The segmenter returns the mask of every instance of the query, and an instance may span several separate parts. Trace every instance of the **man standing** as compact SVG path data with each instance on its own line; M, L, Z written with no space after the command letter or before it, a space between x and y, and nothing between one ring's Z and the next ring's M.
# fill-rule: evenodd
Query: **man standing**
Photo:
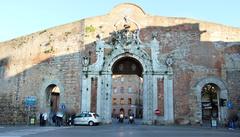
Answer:
M42 115L43 119L43 126L46 126L47 121L48 117L48 115L45 111Z
M40 122L40 126L43 126L43 115L44 114L40 113L40 117L39 118Z

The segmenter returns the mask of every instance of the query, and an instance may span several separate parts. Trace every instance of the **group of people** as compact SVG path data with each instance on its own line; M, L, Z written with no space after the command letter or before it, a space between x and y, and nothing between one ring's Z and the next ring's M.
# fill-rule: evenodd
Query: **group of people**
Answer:
M134 113L130 111L128 115L129 123L132 124L134 123ZM117 116L119 123L123 123L125 117L124 116L124 112L121 111L118 117Z
M52 121L55 125L56 126L62 126L63 124L63 116L64 116L62 112L57 112L58 113L54 113L52 116ZM44 112L45 113L40 113L39 119L40 121L40 126L46 126L48 122L47 123L48 119L48 113Z

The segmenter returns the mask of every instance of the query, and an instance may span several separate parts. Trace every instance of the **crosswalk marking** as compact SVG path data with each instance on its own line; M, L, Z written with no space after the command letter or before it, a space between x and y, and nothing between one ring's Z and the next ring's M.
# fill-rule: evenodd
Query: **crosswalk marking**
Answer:
M30 128L24 129L11 131L2 133L0 133L0 137L20 137L28 135L36 134L44 132L53 131L53 130L62 129L58 127L43 127L39 128L39 127L37 128L32 128L28 129Z

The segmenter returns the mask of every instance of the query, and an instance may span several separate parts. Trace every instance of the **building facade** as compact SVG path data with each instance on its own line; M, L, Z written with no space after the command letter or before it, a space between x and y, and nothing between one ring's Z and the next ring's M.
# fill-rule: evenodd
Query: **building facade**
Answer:
M136 75L113 75L112 93L112 116L113 118L117 118L122 110L123 114L127 117L129 114L133 113L136 118L141 118L142 116L142 103L143 105L142 98L142 85L143 83L142 78Z
M229 108L239 111L240 103L240 29L213 23L184 18L153 16L146 13L137 5L126 3L115 6L107 15L83 19L75 22L40 31L26 36L0 43L0 124L22 124L27 122L27 116L37 116L42 112L48 112L50 116L54 111L60 110L66 112L94 111L102 115L104 123L111 123L113 90L113 84L112 75L137 75L143 79L142 97L143 103L143 123L151 124L155 121L167 124L173 123L180 119L187 120L192 123L203 122L213 116L223 123L227 117ZM160 113L155 114L156 110Z

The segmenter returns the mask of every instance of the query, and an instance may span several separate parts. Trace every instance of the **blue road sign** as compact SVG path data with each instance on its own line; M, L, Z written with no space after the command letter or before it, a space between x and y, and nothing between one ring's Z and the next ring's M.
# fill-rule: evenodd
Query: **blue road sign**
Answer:
M63 103L60 104L60 109L63 110L67 109L66 108L65 104Z
M25 101L24 99L25 103L25 106L28 107L30 106L31 107L36 105L37 98L35 97L37 96L29 96L25 97Z
M232 109L233 108L233 104L232 101L228 101L227 104L228 109Z

